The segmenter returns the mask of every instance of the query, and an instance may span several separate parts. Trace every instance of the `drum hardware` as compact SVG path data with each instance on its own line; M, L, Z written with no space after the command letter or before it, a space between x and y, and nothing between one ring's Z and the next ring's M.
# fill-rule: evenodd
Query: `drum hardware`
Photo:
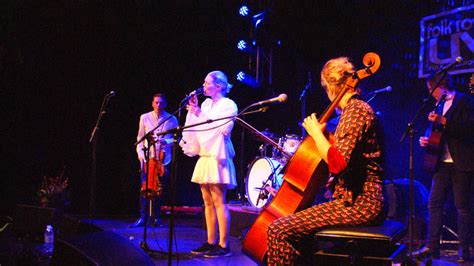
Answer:
M272 173L268 176L267 180L264 182L263 183L261 188L254 188L260 190L256 205L258 206L259 201L261 200L265 200L269 198L269 194L272 194L273 197L276 193L276 189L274 189L270 184L269 186L269 181L273 181L275 172L281 167L281 164L276 167L278 168L273 169Z
M255 208L259 209L266 205L270 197L274 196L283 182L281 171L284 165L280 161L275 158L267 157L258 157L249 166L249 171L246 179L246 197L249 203Z

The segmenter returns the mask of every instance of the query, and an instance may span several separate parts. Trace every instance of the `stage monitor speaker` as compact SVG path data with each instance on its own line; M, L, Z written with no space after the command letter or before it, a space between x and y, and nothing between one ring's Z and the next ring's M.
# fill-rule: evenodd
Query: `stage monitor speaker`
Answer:
M131 243L126 239L112 232L102 231L104 232L96 232L68 238L60 239L56 239L53 254L51 261L51 265L138 265L155 265L148 255L142 250Z

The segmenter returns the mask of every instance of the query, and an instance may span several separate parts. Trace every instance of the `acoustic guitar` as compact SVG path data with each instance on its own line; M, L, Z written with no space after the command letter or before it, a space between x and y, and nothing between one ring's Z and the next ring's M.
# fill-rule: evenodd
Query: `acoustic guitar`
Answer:
M428 144L425 148L424 158L423 163L423 169L426 171L431 173L435 171L435 168L440 154L442 149L441 145L442 129L438 123L431 122L429 126L425 132L425 135L428 139ZM443 111L439 109L443 106L446 98L446 94L443 94L439 102L435 106L433 112L438 113Z
M249 230L243 242L243 252L258 263L262 263L266 259L267 245L267 230L269 225L278 218L285 216L310 207L317 192L321 191L328 177L328 168L318 151L312 138L308 136L302 142L285 167L282 185L273 199L266 207L264 207L254 223ZM374 53L367 53L363 58L363 64L367 67L353 73L347 80L342 90L324 112L319 121L323 123L327 122L329 118L344 95L350 89L354 89L360 80L369 76L376 72L380 66L380 57Z

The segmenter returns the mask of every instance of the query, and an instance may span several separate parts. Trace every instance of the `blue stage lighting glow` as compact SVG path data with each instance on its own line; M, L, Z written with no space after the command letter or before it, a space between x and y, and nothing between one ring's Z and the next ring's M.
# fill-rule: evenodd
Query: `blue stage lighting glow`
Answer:
M238 49L243 51L243 50L247 49L247 44L245 40L240 40L239 42L238 40L237 47Z
M239 8L239 12L240 16L244 17L249 15L250 11L248 7L244 5Z

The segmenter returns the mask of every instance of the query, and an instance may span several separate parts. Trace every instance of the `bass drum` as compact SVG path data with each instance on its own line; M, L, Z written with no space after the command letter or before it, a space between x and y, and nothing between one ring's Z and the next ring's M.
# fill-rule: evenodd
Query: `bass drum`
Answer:
M283 167L282 163L273 158L267 157L261 157L254 160L250 166L247 178L246 187L246 195L249 202L252 206L259 209L265 206L269 202L272 197L272 191L275 192L279 189L283 181L283 173L281 173Z

